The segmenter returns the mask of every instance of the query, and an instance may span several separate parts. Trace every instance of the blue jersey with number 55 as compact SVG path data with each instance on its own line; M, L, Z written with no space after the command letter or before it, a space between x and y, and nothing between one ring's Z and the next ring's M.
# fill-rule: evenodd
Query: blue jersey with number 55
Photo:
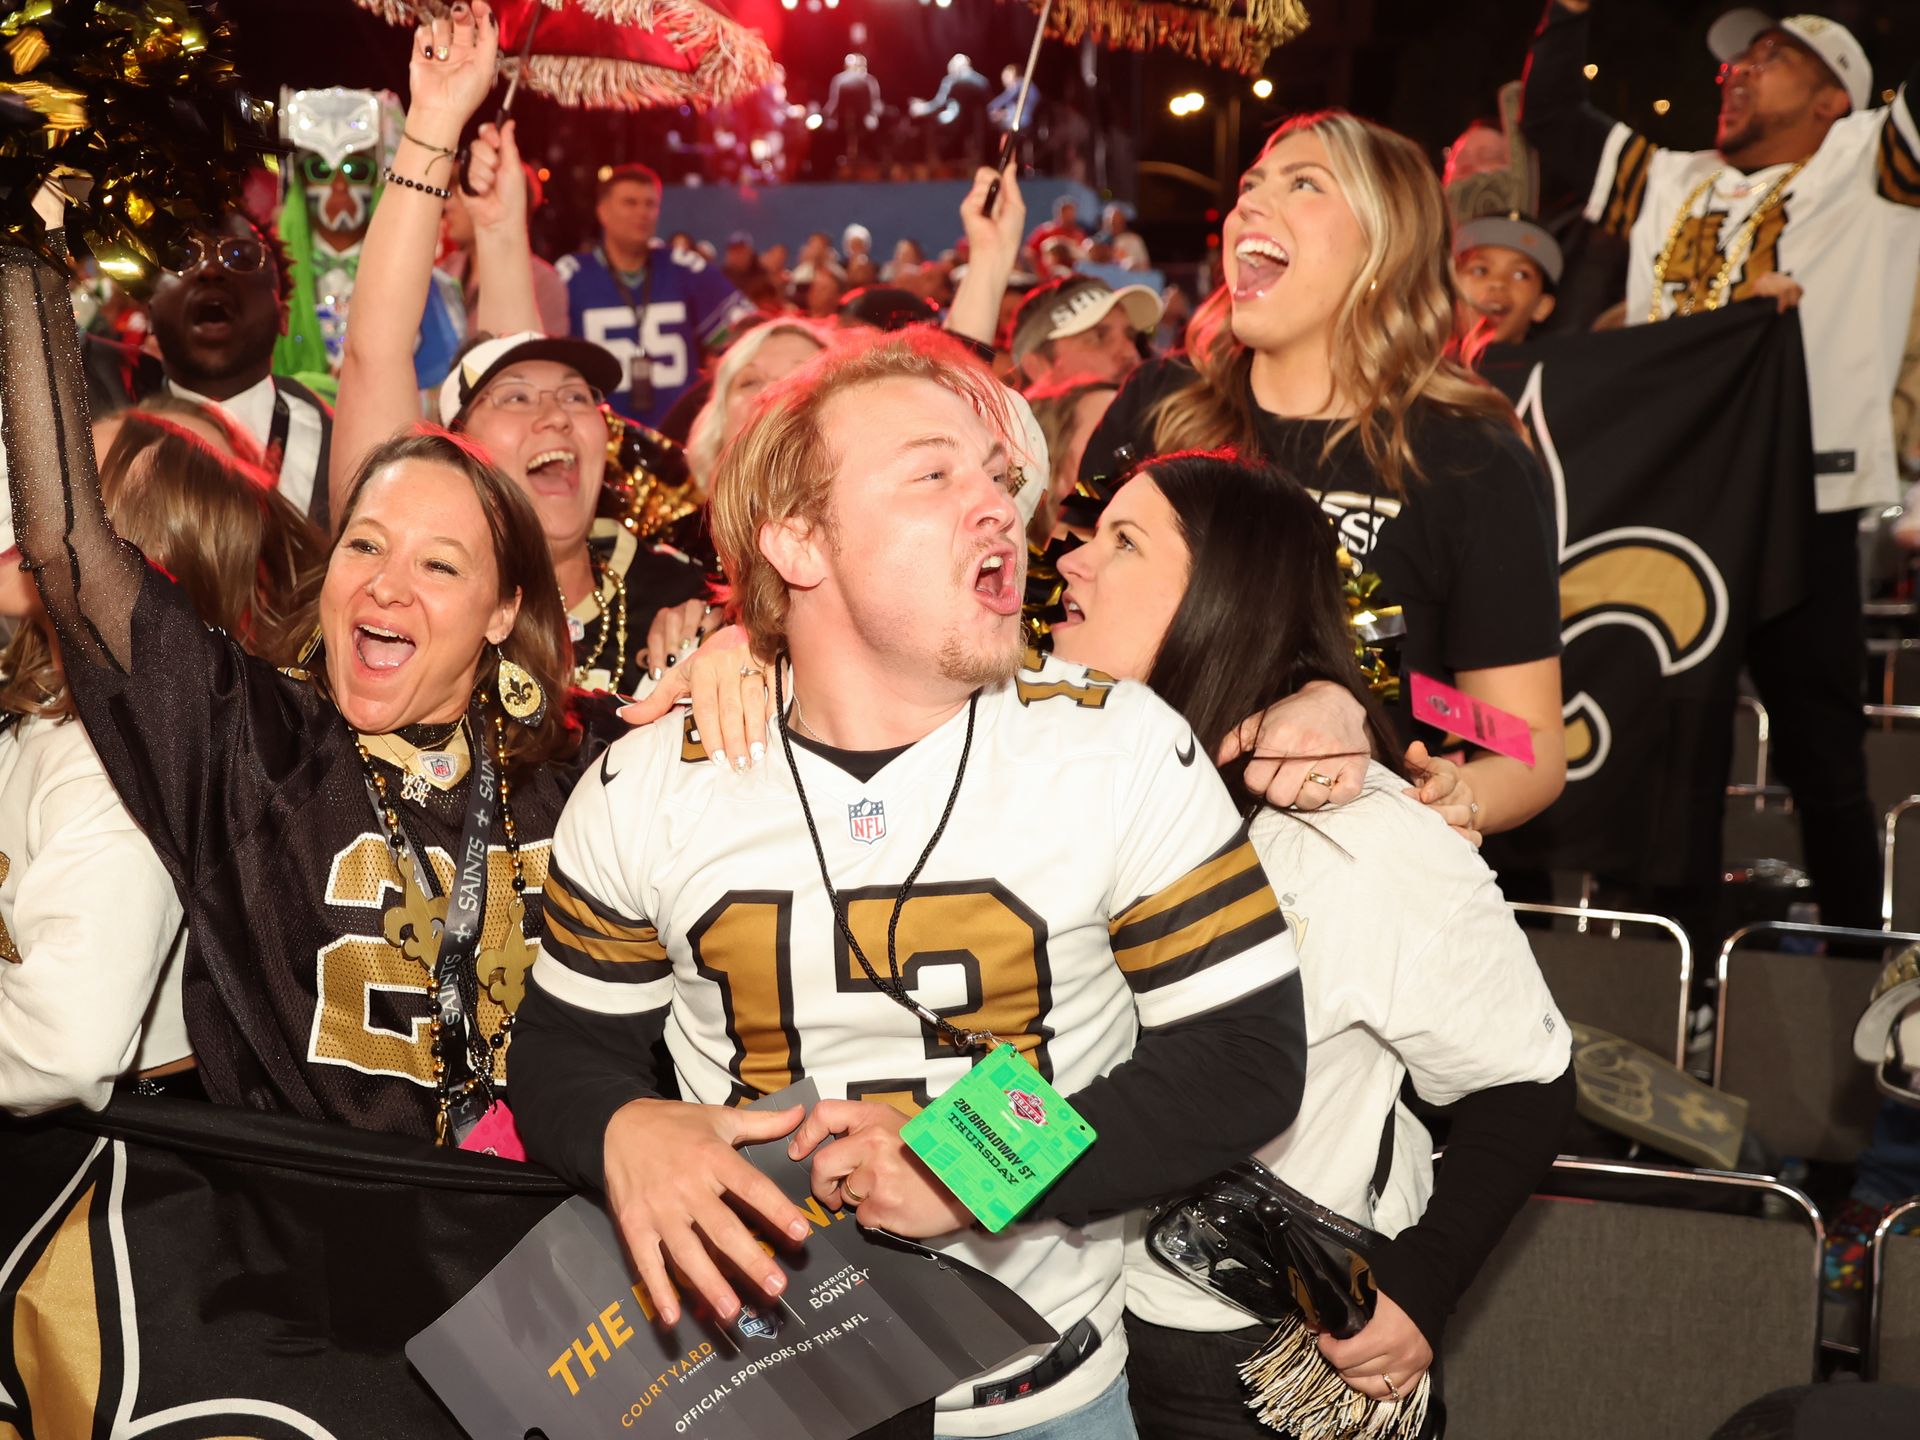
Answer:
M718 270L697 253L676 254L657 238L650 247L649 275L624 279L625 294L598 246L562 258L555 267L568 289L571 334L604 346L620 360L624 378L610 400L617 411L648 425L657 425L698 377L703 355L724 345L754 308ZM632 380L638 366L650 377L651 395L634 395Z

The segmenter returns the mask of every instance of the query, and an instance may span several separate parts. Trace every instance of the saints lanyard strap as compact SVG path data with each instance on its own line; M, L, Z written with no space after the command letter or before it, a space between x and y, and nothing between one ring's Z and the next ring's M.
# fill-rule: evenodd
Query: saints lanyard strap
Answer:
M881 977L865 955L851 929L844 904L833 887L824 852L795 759L787 721L783 677L784 665L775 665L775 702L782 742L836 924L867 978L875 988L945 1037L960 1052L991 1050L998 1042L990 1032L963 1031L907 993L897 957L897 931L905 901L939 841L952 815L967 768L978 704L978 691L969 698L967 728L953 786L937 826L896 896L888 929L887 950L890 978Z
M480 1035L477 1021L478 981L473 963L483 924L489 865L488 847L499 789L493 754L484 741L484 718L477 697L467 723L471 765L467 810L456 857L455 885L450 893L434 969L435 1001L443 1028L464 1038L462 1057L469 1073L462 1077L451 1064L444 1087L448 1095L448 1123L458 1143L484 1117L493 1100L491 1054ZM438 881L406 826L404 814L396 807L400 836L424 895L440 897ZM368 784L377 819L382 818L378 796Z

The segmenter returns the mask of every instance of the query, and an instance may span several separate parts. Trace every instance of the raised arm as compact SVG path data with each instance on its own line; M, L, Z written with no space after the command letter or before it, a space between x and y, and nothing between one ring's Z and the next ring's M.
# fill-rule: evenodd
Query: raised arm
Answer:
M501 126L483 125L473 145L469 181L473 192L465 200L474 228L473 280L477 291L476 329L499 336L547 330L535 296L531 247L527 226L526 179L516 143L514 121Z
M444 201L418 186L446 189L457 182L455 155L463 127L493 86L497 50L497 26L485 0L468 7L462 0L448 17L421 26L414 32L409 71L410 101L400 144L367 234L346 342L331 450L329 485L330 515L344 514L347 484L369 449L420 418L413 356L420 320L427 302Z
M1020 252L1026 209L1011 166L1003 176L1001 192L993 216L984 214L983 205L995 172L982 166L960 208L969 247L967 273L958 284L945 327L953 333L991 347L996 344L1000 303Z
M1522 128L1527 139L1538 151L1549 191L1572 190L1584 199L1602 163L1616 122L1588 103L1588 84L1582 72L1588 53L1588 0L1550 0L1529 52L1524 74Z
M35 572L46 607L58 630L66 665L125 670L130 663L132 618L145 567L138 553L116 539L104 509L95 462L78 333L68 296L66 272L22 247L0 247L0 438L4 439L16 537L26 567Z

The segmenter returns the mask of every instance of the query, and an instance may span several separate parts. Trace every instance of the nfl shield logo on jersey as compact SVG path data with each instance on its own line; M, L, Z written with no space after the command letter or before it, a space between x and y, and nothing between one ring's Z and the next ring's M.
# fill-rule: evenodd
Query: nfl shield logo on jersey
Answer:
M886 822L883 802L876 800L862 800L849 805L849 828L851 836L854 840L863 844L872 844L883 838L886 832Z
M455 756L445 753L434 752L422 754L421 760L428 777L436 783L444 785L452 782L455 776L457 766Z

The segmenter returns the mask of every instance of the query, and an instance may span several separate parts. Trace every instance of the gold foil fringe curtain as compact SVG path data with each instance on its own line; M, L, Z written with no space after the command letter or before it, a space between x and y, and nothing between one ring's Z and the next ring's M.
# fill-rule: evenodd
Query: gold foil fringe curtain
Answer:
M1048 31L1070 45L1088 37L1108 46L1143 51L1165 49L1251 75L1260 73L1273 49L1305 31L1310 23L1304 0L1207 0L1191 5L1159 0L1155 3L1132 3L1128 0L1054 0Z

